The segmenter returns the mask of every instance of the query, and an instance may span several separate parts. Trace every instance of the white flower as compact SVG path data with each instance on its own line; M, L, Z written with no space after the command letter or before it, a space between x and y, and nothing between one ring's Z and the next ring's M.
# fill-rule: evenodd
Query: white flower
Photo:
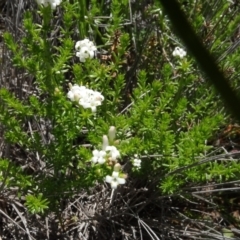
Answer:
M55 9L59 4L60 6L60 4L62 0L54 0L56 1L52 0L54 1L49 0L49 2L51 6L52 9Z
M97 49L93 42L88 39L84 39L84 40L79 41L75 44L75 48L77 52L76 55L80 60L80 62L85 62L87 58L91 58L91 60L94 56L94 51L98 50Z
M134 158L135 157L132 161L133 166L137 169L140 169L141 167L141 158L140 160L137 154L134 154Z
M48 6L46 5L50 4L51 8L54 9L59 5L60 5L60 4L62 0L36 0L39 5L41 5Z
M91 160L93 163L97 163L101 164L105 163L106 159L105 161L106 152L101 150L102 151L97 150L93 150L93 156Z
M111 158L111 160L116 161L118 157L119 158L120 157L120 153L115 146L107 146L106 149L107 154L108 153Z
M76 85L72 86L70 84L70 90L67 95L67 97L72 101L74 101L79 102L77 103L85 108L91 108L92 112L96 112L96 107L100 105L104 99L103 95L100 92L89 89L84 86L80 86Z
M71 101L77 101L77 103L80 99L81 98L85 95L86 88L87 87L83 86L74 85L74 87L73 85L67 95L68 99L69 97Z
M173 52L173 56L182 58L186 56L186 50L185 52L182 48L176 47Z
M101 105L101 103L104 99L103 95L99 92L88 89L89 90L85 91L85 95L81 98L80 97L79 104L81 105L85 108L91 108L92 112L96 112L96 107L100 105Z
M137 169L141 168L141 159L135 158L133 161L133 166L137 168Z
M127 181L123 178L119 177L119 172L115 171L113 171L112 176L107 175L105 179L105 181L111 184L111 188L114 189L116 189L119 184L125 184L126 182Z

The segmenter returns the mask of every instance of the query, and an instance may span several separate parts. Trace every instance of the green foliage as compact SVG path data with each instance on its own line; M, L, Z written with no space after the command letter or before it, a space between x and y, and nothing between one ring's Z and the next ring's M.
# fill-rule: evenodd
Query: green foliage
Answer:
M67 1L62 3L63 17L59 32L58 41L53 40L50 33L54 31L54 16L50 7L39 7L40 24L35 22L31 13L27 11L23 22L25 34L20 43L15 42L10 33L4 33L5 42L12 54L12 61L15 67L24 70L33 77L38 94L27 96L24 100L20 100L9 90L2 88L0 92L1 107L0 112L0 121L4 128L4 137L9 144L17 144L28 153L39 157L38 161L45 167L31 174L25 173L4 160L0 162L0 171L7 171L6 177L1 176L7 187L14 184L21 187L23 193L29 190L35 194L26 194L26 205L31 213L43 213L47 208L80 190L94 185L96 181L102 183L105 176L112 173L112 165L91 164L92 150L101 148L102 138L113 124L117 129L117 137L114 143L121 152L121 165L128 163L136 153L142 158L142 167L139 171L129 170L128 174L136 178L148 176L149 180L158 182L159 189L165 194L178 192L189 183L199 183L212 180L235 179L240 167L234 162L212 162L189 168L213 148L207 142L225 121L226 115L215 91L206 83L205 78L189 54L183 59L172 57L173 46L181 46L173 32L167 18L158 6L152 6L146 16L156 12L154 24L165 32L158 37L152 30L149 34L145 28L140 34L136 30L123 27L129 15L128 1L112 1L110 9L112 16L103 32L99 26L101 13L107 12L98 1L92 1L88 7L86 1L75 0L72 4ZM67 99L68 83L82 85L101 92L105 98L95 114ZM74 46L76 42L86 37L93 38L94 41L101 44L98 48L98 58L88 59L83 64L76 60ZM217 24L220 16L227 9L224 4L212 20L215 25L216 35L209 47L218 57L226 47L219 48L219 41L224 41L217 36L227 20L222 21L223 26ZM193 9L190 16L195 28L199 29L207 17L201 15L201 4ZM239 57L235 54L228 58L231 62L228 67L238 67ZM132 36L137 36L135 40L137 48L133 54ZM105 50L111 57L106 61L101 57ZM236 22L232 21L228 30L232 32ZM40 122L45 122L45 130L38 126ZM29 125L34 126L33 130L29 130ZM15 181L11 179L16 174ZM188 7L192 9L192 2ZM182 168L182 172L175 171ZM8 161L14 162L14 158Z
M19 189L19 194L21 194L21 192L26 190L27 188L32 186L33 184L31 177L24 173L22 169L19 167L18 167L9 161L9 159L2 159L1 157L0 162L0 177L1 185L0 187L1 191L8 188L13 187L17 187L18 191Z
M29 194L26 197L26 203L25 203L30 213L34 214L37 213L43 213L47 208L48 210L48 202L45 198L44 200L42 194L39 194L36 196Z

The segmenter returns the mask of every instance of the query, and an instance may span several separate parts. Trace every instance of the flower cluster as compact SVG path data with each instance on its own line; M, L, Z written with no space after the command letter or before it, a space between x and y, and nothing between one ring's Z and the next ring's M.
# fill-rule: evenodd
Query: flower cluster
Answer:
M137 169L140 169L141 167L141 159L139 159L137 155L134 155L135 159L134 158L132 162L133 166Z
M50 4L51 8L54 9L59 5L60 5L60 4L62 0L36 0L39 5L41 5L48 6L46 5Z
M96 149L92 151L92 155L91 162L94 164L106 164L107 168L112 169L112 174L106 176L104 180L111 185L111 189L115 189L121 184L125 184L126 182L127 175L121 172L121 166L118 162L118 160L121 156L119 151L116 146L113 145L116 134L116 127L111 126L109 130L108 135L103 135L102 149L100 150ZM83 86L76 85L72 86L70 83L70 89L67 96L71 101L74 101L85 108L91 108L94 113L96 111L96 107L100 105L104 99L100 92L94 91ZM93 59L94 53L97 49L93 42L88 39L85 39L76 43L75 48L77 52L76 55L80 60L80 62L85 62L87 58ZM133 162L133 166L138 170L141 166L141 160L136 157Z
M101 164L105 163L106 159L105 160L106 152L102 150L99 150L101 151L95 149L92 153L93 153L93 155L92 159L91 159L93 163L97 163Z
M185 52L182 48L176 47L173 52L173 56L176 57L184 58L186 55L186 50Z
M120 157L120 153L118 149L114 146L109 145L108 138L105 134L103 137L103 139L102 150L96 150L96 149L92 151L93 156L91 160L93 163L97 163L102 164L106 162L107 161L109 165L112 165L112 163L117 163L117 161ZM115 128L114 129L115 131Z
M93 163L97 163L102 164L106 162L106 159L109 162L117 162L117 159L120 158L120 153L115 146L107 146L106 150L96 150L96 149L92 151L93 156L91 160Z
M106 163L109 166L113 166L113 171L111 176L107 175L105 178L106 183L107 182L111 184L112 189L116 189L119 184L125 184L126 180L125 181L126 175L121 173L120 174L121 165L117 162L120 157L120 153L118 149L114 146L113 145L109 145L109 141L110 139L111 144L114 140L116 132L116 128L112 126L109 130L108 136L104 135L103 137L102 150L96 150L96 149L92 151L93 156L90 160L95 164L102 164Z
M87 58L91 58L91 60L94 56L94 53L97 49L93 42L88 39L84 39L84 40L79 41L75 44L75 48L77 52L76 55L80 60L80 62L85 62Z
M100 92L89 89L84 86L80 86L76 84L73 87L70 83L70 90L67 95L68 98L72 101L78 102L79 105L83 106L83 108L91 108L92 112L96 112L96 110L97 106L101 105L101 104L104 99L103 95Z

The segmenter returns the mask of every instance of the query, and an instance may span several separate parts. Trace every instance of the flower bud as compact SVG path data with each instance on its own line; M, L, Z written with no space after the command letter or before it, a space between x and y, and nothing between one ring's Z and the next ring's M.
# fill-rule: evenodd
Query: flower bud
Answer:
M114 166L114 171L119 172L120 168L121 170L121 165L118 163L117 162Z
M125 179L129 178L128 177L128 175L124 173L125 174L121 174L121 177Z
M68 84L70 91L72 88L72 84L70 83Z
M60 91L58 87L57 86L54 90L54 95L59 95L60 93Z
M113 166L113 162L111 161L107 161L107 166L113 167L111 166Z
M100 169L96 169L95 172L95 173L97 176L101 176L102 175L102 171Z
M105 134L103 137L103 139L102 150L105 151L107 146L109 145L108 138Z
M112 125L109 129L108 136L109 136L109 140L112 141L115 139L116 133L116 128L113 126Z

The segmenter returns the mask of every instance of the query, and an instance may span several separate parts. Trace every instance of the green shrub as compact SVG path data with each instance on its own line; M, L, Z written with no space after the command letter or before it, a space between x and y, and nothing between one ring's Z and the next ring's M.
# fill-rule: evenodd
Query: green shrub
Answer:
M212 180L220 181L236 177L240 167L234 162L213 162L192 166L213 149L207 142L225 121L226 116L217 94L208 84L189 53L184 58L172 56L174 48L182 46L172 30L167 17L157 5L147 9L145 14L155 19L154 24L163 32L159 35L153 31L147 32L148 20L140 33L128 26L126 19L129 15L128 8L128 1L112 1L110 12L112 16L108 21L103 32L100 26L105 19L100 17L103 13L108 14L108 10L95 1L88 6L82 1L65 1L61 4L62 14L62 21L54 40L51 35L55 29L54 23L56 16L50 7L39 6L40 23L35 21L31 12L26 12L23 23L25 36L17 43L9 32L4 35L5 42L11 51L13 65L33 78L33 87L35 94L28 94L21 100L4 87L0 91L1 106L0 120L4 128L4 138L10 145L17 145L27 154L34 156L36 166L33 172L28 173L23 170L8 170L3 181L7 188L10 184L20 187L19 193L26 195L26 205L31 213L44 212L50 205L53 209L62 200L85 188L93 186L97 181L102 183L106 176L112 176L112 171L119 172L119 178L126 179L126 174L137 179L143 176L150 181L157 181L160 190L163 194L176 193L189 184L196 184ZM99 91L105 98L94 112L66 96L75 84ZM108 143L118 148L121 155L116 161L109 151L104 164L93 163L91 151L101 149L103 135L107 135L110 126L115 126L117 130L117 137ZM96 43L98 50L95 58L86 58L86 62L80 62L74 49L76 42L87 37ZM225 41L217 36L225 24L225 20L218 24L219 16L215 14L211 24L217 26L207 33L213 37L208 46L216 56L220 56L229 44L219 47L218 41ZM205 20L198 9L191 16L195 29L200 29ZM15 169L20 169L14 158L2 160L0 172L4 172L11 165ZM229 58L233 62L227 66L236 66L238 60L237 54ZM134 158L141 158L141 168L134 167ZM233 21L227 31L232 31L235 22ZM225 11L227 5L223 5L219 14ZM200 2L196 9L203 7ZM121 171L117 163L122 165Z

